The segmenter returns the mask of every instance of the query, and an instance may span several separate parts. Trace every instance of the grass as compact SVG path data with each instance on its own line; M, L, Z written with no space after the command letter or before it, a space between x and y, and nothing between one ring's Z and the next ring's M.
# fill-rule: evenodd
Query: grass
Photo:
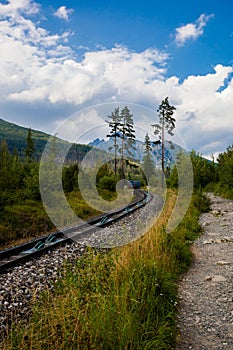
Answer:
M155 227L151 228L144 236L127 246L110 251L100 252L90 249L85 256L78 260L75 266L65 265L63 278L59 280L56 285L54 294L44 292L39 302L34 306L33 315L27 325L24 323L13 326L6 340L2 345L4 350L15 349L31 349L40 350L55 349L80 350L93 349L120 350L149 349L164 350L174 349L176 338L176 320L178 299L177 288L177 281L179 277L188 267L192 259L190 248L191 243L200 233L200 227L198 221L200 203L203 199L199 193L193 201L185 217L177 229L171 233L167 234L165 228L176 199L175 193L169 192L165 207Z
M42 203L40 201L26 200L17 204L12 204L4 207L4 212L0 216L0 250L5 249L9 246L20 244L33 238L55 230L54 226L47 215ZM100 212L89 206L82 197L80 191L73 191L67 194L67 200L75 213L80 219L86 220L100 214ZM115 198L116 195L107 190L102 190L101 193L102 197L106 200L111 200Z

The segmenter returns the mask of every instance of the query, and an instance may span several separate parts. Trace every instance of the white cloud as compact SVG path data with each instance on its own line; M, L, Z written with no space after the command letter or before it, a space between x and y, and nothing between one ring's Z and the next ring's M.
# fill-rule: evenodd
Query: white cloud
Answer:
M30 15L35 14L39 12L40 5L32 0L8 0L8 3L6 4L0 4L0 18L3 16L9 16L9 15L14 17L20 14L20 13L24 13L28 15Z
M4 105L17 106L16 115L20 113L20 104L25 115L26 106L36 106L38 111L48 105L48 119L60 105L64 109L81 109L85 107L100 103L116 101L123 101L141 104L156 110L162 99L167 96L176 107L177 128L189 148L194 148L206 154L221 151L232 142L233 126L232 114L233 106L233 79L231 75L233 71L233 67L227 67L219 64L215 66L213 72L200 76L189 76L182 82L175 76L166 78L166 65L169 58L168 54L155 49L150 49L140 52L130 51L127 47L119 46L86 53L81 61L77 61L73 52L67 44L70 33L52 34L43 28L38 26L24 14L29 5L33 8L33 1L20 0L17 7L13 7L12 2L0 6L0 38L1 44L0 67L0 91L1 95L0 108ZM145 119L142 112L138 117L149 128L152 121ZM199 17L199 31L203 29L207 17ZM60 121L63 116L59 115Z
M198 38L203 34L204 30L204 28L211 17L215 16L213 14L209 15L201 14L199 18L193 23L189 23L178 28L176 28L175 41L178 46L183 46L187 40L193 39L194 40Z
M53 103L62 102L72 103L78 105L86 102L94 98L100 100L105 96L108 100L114 96L124 99L128 99L131 95L131 99L136 99L146 95L149 90L149 85L156 79L163 79L163 75L166 71L164 65L168 56L156 50L149 50L139 53L131 52L127 48L118 46L112 49L86 53L82 62L80 62L64 57L63 61L59 62L55 60L48 59L43 65L39 66L36 61L32 67L33 71L33 79L29 87L26 84L26 89L12 93L7 97L14 100L28 101L33 102L33 101L46 99Z
M20 0L18 1L10 1L5 5L0 5L0 39L1 45L0 68L0 91L2 96L8 96L13 93L19 93L26 89L30 89L34 81L34 73L43 68L43 66L51 63L55 64L60 61L60 58L72 57L73 52L68 46L63 44L68 39L69 33L63 33L63 35L51 34L43 28L36 25L29 19L25 17L25 13L28 15L30 11L34 13L39 10L37 4L29 0Z
M74 11L73 9L69 9L65 6L63 6L59 7L54 13L54 16L59 17L57 18L63 19L67 21L68 21L70 16L73 12Z

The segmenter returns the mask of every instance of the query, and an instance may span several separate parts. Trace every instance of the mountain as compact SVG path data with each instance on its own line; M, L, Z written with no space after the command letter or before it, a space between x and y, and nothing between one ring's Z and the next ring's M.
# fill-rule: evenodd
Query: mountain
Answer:
M11 152L17 151L19 156L23 159L25 156L25 150L27 146L26 140L29 129L0 119L0 145L3 139L7 141L8 149ZM87 153L94 147L100 151L97 155L96 151L93 157L97 157L101 160L105 152L109 152L114 153L113 143L113 139L109 138L108 140L97 138L87 145L79 144L72 144L66 158L66 163L81 162ZM51 135L40 131L31 129L31 134L35 148L34 159L38 161L40 159L46 144ZM145 147L143 142L136 140L135 149L131 149L132 156L126 155L126 156L137 162L142 163L144 154ZM169 142L165 141L165 159L168 165L173 164L177 153L183 149L174 143L174 149L171 149ZM156 163L160 164L161 154L161 149L160 145L152 145L152 154ZM58 149L67 145L68 142L56 137L56 145ZM95 163L95 160L90 158L90 164ZM118 143L120 147L120 143L118 139Z
M24 159L25 155L25 150L27 146L26 140L28 132L28 128L22 127L13 123L7 122L0 118L0 145L2 140L6 140L9 152L13 152L16 150L20 158ZM46 144L51 135L45 133L40 131L31 129L31 135L34 143L35 151L34 155L34 159L38 161L40 159ZM78 144L73 144L70 149L68 154L66 158L66 162L69 163L77 161L81 161L85 155L91 148L91 146ZM56 144L58 148L66 146L68 142L57 137L56 138Z
M173 144L173 147L171 147L171 143L167 141L165 141L165 159L166 165L171 165L175 163L177 153L181 151L184 151L183 148L176 144ZM103 151L109 152L113 154L114 154L114 141L111 137L107 140L101 139L98 138L89 143L90 146L97 148ZM127 154L127 151L125 155L135 161L142 163L145 150L145 146L143 142L136 139L135 143L135 147L130 149L132 155ZM162 146L153 144L151 145L152 149L151 153L156 163L159 164L161 160L161 147ZM120 144L119 139L117 143L120 148ZM118 154L120 157L119 153Z
M9 151L12 152L16 149L20 157L25 157L25 150L27 146L26 140L28 132L28 129L6 121L0 118L0 143L4 139L7 143ZM46 143L50 136L50 135L36 130L32 130L32 138L34 142L35 150L35 158L37 158L41 155Z

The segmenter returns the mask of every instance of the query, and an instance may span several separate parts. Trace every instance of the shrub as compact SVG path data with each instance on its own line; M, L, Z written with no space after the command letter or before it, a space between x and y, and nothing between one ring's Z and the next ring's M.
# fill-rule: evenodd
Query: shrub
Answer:
M106 189L110 191L114 192L116 188L116 180L112 177L108 176L105 176L99 181L98 185L100 189Z

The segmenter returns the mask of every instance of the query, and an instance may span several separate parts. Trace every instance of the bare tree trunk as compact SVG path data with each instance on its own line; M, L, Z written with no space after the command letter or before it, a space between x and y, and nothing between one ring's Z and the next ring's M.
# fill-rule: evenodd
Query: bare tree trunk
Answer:
M116 153L116 136L114 139L115 156L114 161L114 171L116 177L117 168L117 164Z
M121 169L121 177L123 180L124 176L124 136L123 134L122 141L122 155L121 159L122 157L121 162L122 160Z
M164 164L165 157L164 142L165 142L164 137L164 116L163 114L162 129L162 188L164 188L164 175L165 171L164 167L165 169Z

